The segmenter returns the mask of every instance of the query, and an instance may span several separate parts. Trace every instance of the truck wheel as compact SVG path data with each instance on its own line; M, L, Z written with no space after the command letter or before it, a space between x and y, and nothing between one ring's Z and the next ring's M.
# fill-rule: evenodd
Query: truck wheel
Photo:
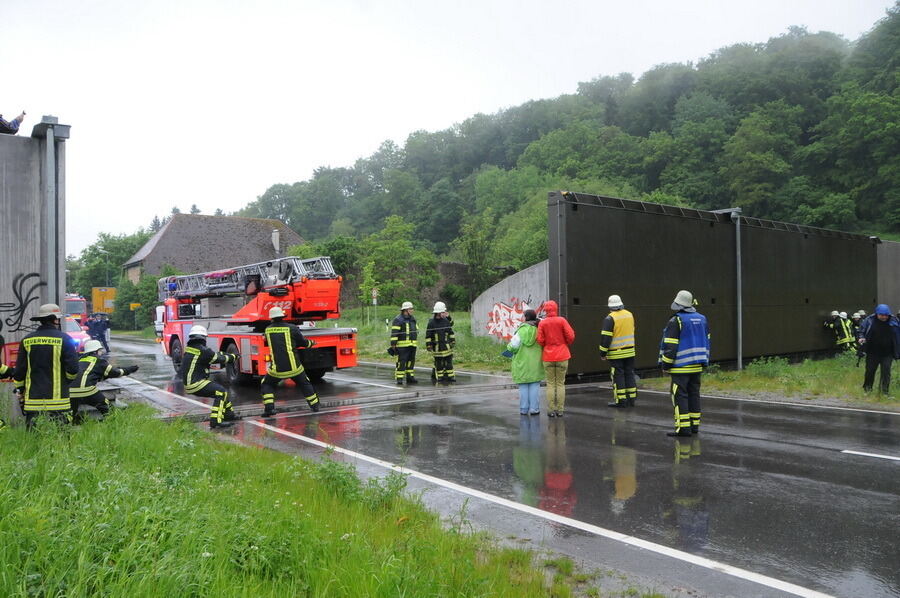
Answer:
M253 376L249 374L243 373L239 370L238 362L234 361L227 364L225 371L226 378L229 383L233 385L246 384L253 380ZM237 354L238 352L236 344L231 342L224 347L223 352L231 354Z
M326 369L318 368L316 369L307 369L306 372L307 376L311 382L320 382L324 377L327 371Z
M170 355L172 359L174 369L176 373L180 373L180 368L183 355L183 350L182 345L179 339L176 337L171 340L170 347Z

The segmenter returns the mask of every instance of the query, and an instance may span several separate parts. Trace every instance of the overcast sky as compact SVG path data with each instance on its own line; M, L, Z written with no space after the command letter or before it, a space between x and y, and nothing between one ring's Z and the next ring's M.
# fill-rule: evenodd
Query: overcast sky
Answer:
M531 100L575 92L578 82L623 72L639 75L657 63L697 61L720 47L740 42L763 42L795 25L834 32L854 41L884 15L894 0L757 0L750 2L671 0L545 0L487 0L456 2L320 0L258 0L254 2L222 0L3 0L0 10L0 53L4 83L0 111L8 119L23 109L29 112L21 134L28 134L43 114L51 114L73 127L67 146L67 253L77 255L101 233L131 233L177 206L184 212L194 203L205 213L237 211L273 184L306 180L318 166L350 166L357 158L369 156L387 138L402 144L411 131L444 129L479 112L490 113Z

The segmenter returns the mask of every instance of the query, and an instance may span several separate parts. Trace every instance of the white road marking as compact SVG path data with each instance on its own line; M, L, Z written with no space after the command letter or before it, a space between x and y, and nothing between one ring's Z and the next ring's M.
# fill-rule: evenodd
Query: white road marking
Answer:
M754 403L758 403L805 408L827 409L836 410L877 414L900 416L900 412L872 410L815 404L808 404L793 402L786 402L735 397L701 394L701 398L709 398ZM663 394L661 395L670 396L670 392L639 388L637 392L642 393ZM612 386L600 385L594 385L587 383L579 386L601 388L607 390L611 390Z
M394 390L401 385L390 385L365 381L341 376L342 377L334 376L333 374L329 374L328 377L330 379L341 381L351 382L366 385L389 389Z
M506 379L512 379L507 375L487 374L487 373L467 371L463 370L454 370L458 373L461 373L478 376L499 378ZM391 364L387 363L359 361L358 364L362 365L390 367L393 368ZM421 366L417 366L413 369L424 371L431 371L432 368Z
M892 460L896 461L900 461L900 457L894 456L877 454L857 451L849 450L842 450L841 453L863 456L877 458Z
M392 463L339 447L254 420L246 420L245 423L287 436L318 447L331 450L423 481L525 513L603 537L648 550L666 556L799 596L807 598L831 598L829 595L763 575L644 540L532 507L397 465Z

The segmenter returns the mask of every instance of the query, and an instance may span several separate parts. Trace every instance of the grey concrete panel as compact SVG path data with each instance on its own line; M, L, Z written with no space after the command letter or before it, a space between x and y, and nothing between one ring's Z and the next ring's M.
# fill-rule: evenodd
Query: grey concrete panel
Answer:
M56 169L49 178L46 172L46 141L42 138L0 135L0 256L0 330L7 344L21 339L33 323L29 319L42 303L59 301L61 297L48 295L47 281L55 280L62 294L65 289L65 212L64 208L65 170L65 155L62 141L55 144ZM49 226L48 217L51 212L57 225L56 248L52 256L47 254L47 239L53 227ZM46 208L46 185L50 178L57 187L56 202L51 211Z
M900 242L884 241L877 248L877 303L887 303L895 312L900 309ZM864 309L868 314L873 313L873 305L862 305L858 307Z
M473 302L471 310L471 323L473 335L492 336L498 339L508 340L518 325L523 319L523 311L529 308L537 309L548 297L549 289L548 280L549 262L545 261L529 267L506 278L485 291Z

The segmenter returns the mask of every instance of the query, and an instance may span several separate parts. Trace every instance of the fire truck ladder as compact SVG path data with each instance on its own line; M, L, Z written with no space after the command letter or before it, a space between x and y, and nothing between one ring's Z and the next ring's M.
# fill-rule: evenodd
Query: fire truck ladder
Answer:
M304 278L313 279L330 279L337 278L329 257L322 256L317 258L302 259L298 257L287 257L218 271L187 275L165 277L158 280L158 294L160 302L170 298L202 297L219 296L236 293L245 294L253 294L249 287L255 284L257 291L267 287L286 285Z

